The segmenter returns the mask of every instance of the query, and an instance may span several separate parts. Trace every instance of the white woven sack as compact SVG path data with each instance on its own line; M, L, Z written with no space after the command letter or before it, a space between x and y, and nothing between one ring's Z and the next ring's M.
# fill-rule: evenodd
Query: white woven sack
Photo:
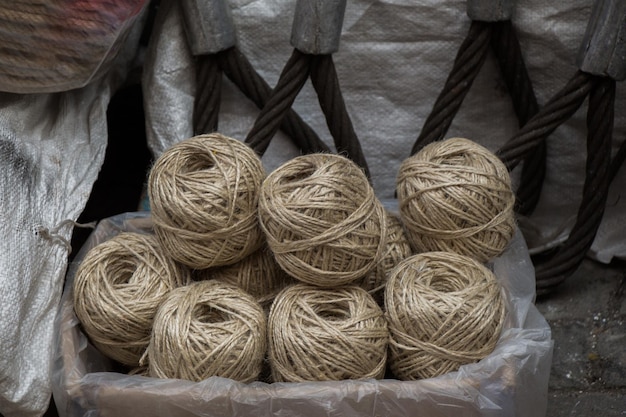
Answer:
M107 140L106 110L111 95L123 80L137 51L140 28L132 30L116 62L105 76L82 88L58 93L24 94L0 93L0 209L2 216L0 228L0 414L6 417L32 417L41 415L47 410L51 395L50 373L53 348L53 323L58 307L68 260L69 243L74 223L84 208L103 161Z

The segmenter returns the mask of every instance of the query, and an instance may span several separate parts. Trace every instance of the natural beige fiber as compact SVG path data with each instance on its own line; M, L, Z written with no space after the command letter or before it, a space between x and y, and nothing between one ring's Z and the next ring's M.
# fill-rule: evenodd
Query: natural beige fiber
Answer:
M385 307L390 333L390 366L394 375L401 380L413 380L433 377L457 370L461 365L478 361L492 352L499 338L506 312L500 286L492 272L472 258L450 252L430 252L412 256L401 262L391 274L385 290Z
M254 381L259 375L266 351L266 318L261 306L249 295L239 288L219 281L210 280L197 282L173 291L159 309L155 317L152 335L147 352L150 376L161 378L175 378L198 381L214 376L229 378L243 382Z
M288 285L294 283L294 279L281 269L275 260L272 251L266 246L263 247L235 264L215 269L209 276L215 279L235 285L241 288L256 299L261 305L265 306L271 303L277 294Z
M189 273L164 254L153 236L127 232L118 235L98 245L89 251L80 265L75 276L73 291L74 310L85 332L96 347L105 355L126 365L137 366L140 358L148 345L153 319L158 307L170 291L189 282Z
M259 204L259 217L269 245L282 268L291 275L301 281L318 286L333 286L347 284L365 276L384 255L386 230L384 209L376 197L364 173L354 162L340 155L328 154L310 154L291 159L272 172L263 183Z
M148 191L155 232L164 249L176 260L193 268L201 269L235 263L259 248L263 241L263 235L258 225L257 214L258 195L265 173L260 159L250 147L238 140L215 133L193 137L178 143L167 150L158 158L150 172Z
M356 283L370 293L377 302L382 305L385 285L392 270L400 261L412 255L412 250L405 232L404 227L397 215L387 211L385 216L387 233L386 234L386 249L383 257L373 270L368 273L365 277Z
M515 230L514 197L508 172L503 163L489 150L467 139L453 138L444 141L432 143L402 163L397 178L397 190L401 217L407 230L407 234L415 252L436 251L450 251L469 256L484 262L500 254L510 242Z
M290 382L382 378L385 372L388 341L388 333L387 324L381 309L366 291L356 286L349 286L333 289L316 287L305 284L296 284L285 289L276 298L270 311L268 323L269 357L273 380Z
M66 91L84 86L90 81L98 79L111 70L114 61L118 56L135 18L142 8L143 0L118 1L34 0L1 0L0 5L0 43L3 48L0 57L0 91L7 91L15 93L34 93Z

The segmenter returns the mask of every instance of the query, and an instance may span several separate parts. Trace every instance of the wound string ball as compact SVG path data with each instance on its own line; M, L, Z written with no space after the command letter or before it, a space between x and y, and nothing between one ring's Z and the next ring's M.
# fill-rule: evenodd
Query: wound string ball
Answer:
M296 284L287 288L278 294L271 308L268 321L269 360L274 381L285 381L292 382L382 378L385 372L389 334L383 312L370 295L358 286L346 286L333 289L316 287L305 284Z
M390 334L390 367L395 376L403 381L429 378L457 370L461 365L478 361L492 352L500 336L506 312L500 286L492 272L473 258L449 252L427 252L407 258L396 267L390 277L385 290L385 306Z
M157 159L149 175L148 191L155 232L161 244L171 257L190 267L200 269L229 264L236 262L258 249L263 241L263 235L258 225L257 214L258 194L265 172L260 159L250 147L235 139L214 133L194 137L178 143L167 150Z
M89 251L80 265L75 276L73 291L74 308L76 315L93 344L105 355L125 365L138 366L140 358L148 345L153 319L158 307L170 291L189 282L189 273L164 254L153 236L127 232L118 235L96 246Z
M347 284L365 275L374 268L384 253L386 229L382 204L378 200L364 173L354 162L340 155L328 154L311 154L294 158L279 167L269 175L263 183L259 203L259 217L269 245L281 267L292 276L303 282L320 286L333 286Z
M415 252L438 251L450 251L473 257L482 262L489 260L501 253L509 243L515 231L514 196L508 171L498 157L485 148L467 139L454 138L432 143L402 162L397 179L397 186L400 214L407 231L407 235Z
M234 264L216 269L209 274L212 278L238 286L251 295L263 306L270 304L278 293L288 285L295 281L287 273L282 270L275 260L272 252L267 246L263 246L262 248L251 254L242 260Z
M385 285L392 270L400 261L412 255L411 247L405 233L403 225L397 215L387 211L385 216L387 233L386 234L386 246L384 256L374 269L367 274L363 279L356 283L370 293L378 303L382 303Z
M213 280L196 282L171 292L159 309L155 317L151 339L147 352L150 376L161 378L176 378L199 382L214 375L243 382L251 382L259 376L266 351L266 318L261 306L249 295L236 286Z

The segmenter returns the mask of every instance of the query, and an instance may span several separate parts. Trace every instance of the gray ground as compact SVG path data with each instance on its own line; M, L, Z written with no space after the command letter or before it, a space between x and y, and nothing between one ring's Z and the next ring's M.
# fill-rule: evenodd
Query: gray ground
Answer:
M626 263L618 263L607 266L586 259L579 269L551 294L537 300L537 306L551 326L555 345L549 387L547 417L592 416L597 417L626 416L626 307L624 291L626 279Z

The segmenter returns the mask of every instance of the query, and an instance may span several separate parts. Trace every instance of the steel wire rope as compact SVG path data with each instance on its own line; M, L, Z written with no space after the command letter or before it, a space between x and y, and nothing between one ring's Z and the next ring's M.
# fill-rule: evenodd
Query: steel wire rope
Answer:
M589 99L587 115L587 159L582 196L582 200L579 207L576 221L566 241L535 263L537 286L537 294L545 294L551 291L573 273L580 265L593 242L603 217L611 178L611 148L614 117L615 81L607 77L590 75L593 86L589 92ZM619 159L614 159L614 164L618 163Z
M412 155L431 142L443 139L486 59L489 48L493 50L499 65L500 70L512 100L514 109L520 126L525 124L539 109L515 30L510 20L495 22L486 22L473 20L467 35L459 48L449 75L424 124L420 133L411 150ZM545 173L546 155L545 144L538 142L531 149L527 149L524 155L525 159L517 194L516 212L526 215L533 211L539 199Z

